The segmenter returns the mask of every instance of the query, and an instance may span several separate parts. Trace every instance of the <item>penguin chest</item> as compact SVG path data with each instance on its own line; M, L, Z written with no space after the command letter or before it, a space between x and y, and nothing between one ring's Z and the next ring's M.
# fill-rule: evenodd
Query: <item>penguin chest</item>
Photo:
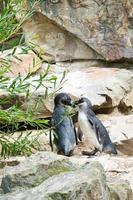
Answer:
M101 146L98 141L96 135L95 130L89 122L85 113L83 112L79 112L78 119L79 125L82 132L84 136L86 142L94 146L99 149L101 149Z

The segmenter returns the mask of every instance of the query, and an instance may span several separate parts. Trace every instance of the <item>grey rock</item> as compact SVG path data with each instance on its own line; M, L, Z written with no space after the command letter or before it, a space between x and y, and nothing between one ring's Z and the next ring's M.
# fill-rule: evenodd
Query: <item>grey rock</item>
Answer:
M129 115L127 116L119 116L109 117L111 118L107 121L105 121L103 122L106 127L108 130L111 140L117 145L117 149L122 153L126 155L133 156L133 136L132 132L133 128L133 115Z
M96 161L97 161L103 166L106 173L107 181L108 181L112 184L117 184L114 182L120 183L127 182L129 183L132 190L133 192L133 157L127 156L120 156L122 155L113 156L101 154L100 156L92 157L89 158L89 162ZM73 164L80 168L81 167L85 165L88 161L88 158L83 156L73 156L75 157L71 157L70 160Z
M27 188L34 187L40 184L45 180L51 176L58 174L65 171L70 171L74 169L74 168L68 161L68 159L62 156L59 156L53 153L49 152L40 152L34 155L33 155L22 162L18 165L13 167L9 166L6 166L3 171L4 171L4 175L1 182L1 188L3 189L4 193L12 192L18 190L26 189Z
M114 107L118 107L121 111L120 107L122 101L124 101L128 108L132 107L131 95L132 88L133 74L131 70L124 69L120 69L118 65L113 65L109 68L105 67L102 62L99 67L98 62L89 62L83 61L85 62L75 62L73 63L69 62L63 63L59 63L51 65L51 69L49 74L47 78L49 78L53 75L57 77L56 85L56 89L63 88L59 91L68 92L73 98L79 98L82 96L88 97L91 101L95 110L102 109L102 114L105 110L105 112L113 112ZM45 93L46 87L45 89L42 85L36 92L35 89L38 83L34 80L39 80L39 74L43 74L47 68L47 63L44 63L39 70L35 76L30 78L27 83L30 83L30 93L31 95L29 101L25 103L25 98L24 94L18 94L14 97L10 97L8 93L2 90L0 92L0 99L6 98L6 104L1 105L1 109L6 109L13 105L17 102L18 105L20 105L21 109L25 111L27 108L33 111L37 101L41 101L38 105L38 109L36 113L36 118L50 117L53 110L53 103L54 95L51 95L49 98L45 99ZM46 82L45 86L49 88L49 93L53 94L56 91L53 87L53 83ZM60 84L64 71L66 71L66 75L64 80L68 80L64 84ZM128 97L128 101L129 102L124 98ZM19 68L23 68L23 66L19 66ZM38 100L41 98L42 101Z
M132 87L133 75L132 71L125 69L121 69L115 66L110 68L103 67L103 65L99 67L95 64L91 66L91 63L87 62L76 62L72 63L57 63L56 65L52 65L53 67L51 73L56 74L60 81L63 71L68 71L65 78L67 80L63 85L63 87L61 91L68 92L68 90L70 95L76 98L80 98L82 96L88 97L92 103L95 110L97 110L100 108L113 108L119 106L121 100L124 98L125 94L127 94L131 91ZM47 68L47 64L44 63L40 72L41 73Z
M84 199L86 200L91 199L98 200L102 199L105 200L109 200L110 196L108 188L106 184L106 180L104 172L102 167L99 163L95 162L94 163L88 164L81 169L79 169L73 172L65 173L58 175L52 177L43 182L42 184L32 189L26 190L28 191L7 195L0 197L0 199L9 199L13 200L17 199L18 200L23 199L28 200L32 199L36 199L36 198L40 200L47 198L48 199L59 199L63 200L64 199L68 199L72 200L75 199L79 200Z
M105 60L117 60L125 58L128 59L133 59L133 36L132 38L133 32L132 21L133 17L132 12L133 14L133 5L131 0L117 2L113 0L101 1L85 0L79 1L81 0L64 0L62 1L46 1L42 3L36 7L36 11L41 13L53 22L58 26L60 26L66 30L70 33L74 35L88 45L88 48L92 48L96 53L101 55ZM34 24L27 28L32 31ZM38 33L34 30L34 34ZM49 28L49 32L51 31Z
M125 114L130 114L128 113L132 114L133 112L133 88L128 94L124 96L122 100L120 101L119 108L120 111Z
M18 173L19 168L14 167L14 171L12 168L6 168L7 174L11 175L12 179L5 179L6 175L3 179L5 182L8 181L8 183L5 188L8 189L9 184L15 175L18 177L14 180L20 180L22 186L16 189L15 187L21 186L16 182L18 185L11 189L11 193L5 194L1 194L0 200L37 200L51 200L58 199L62 200L66 199L73 200L73 199L80 200L82 199L87 200L121 200L132 200L132 192L131 188L128 183L120 179L120 177L112 174L112 171L119 170L119 172L124 173L125 169L127 163L121 162L123 161L116 158L118 157L111 158L108 154L104 157L87 158L77 157L79 158L73 157L68 158L61 156L48 152L44 152L30 157L21 163L21 167L27 166L25 172L28 168L31 173L27 172L27 177L23 174L26 174L22 169L22 174ZM38 172L34 173L34 178L31 179L32 168L36 166L45 163L48 167L44 166L40 173L43 178L38 183ZM64 162L66 167L67 165L67 170L60 170L59 164L57 168L57 162L60 162L60 165L64 167ZM44 178L45 173L45 177L50 169L50 176L47 176L47 178ZM120 162L123 163L119 169L118 166L120 166ZM107 175L107 179L106 181L105 170ZM132 164L130 159L130 168ZM102 164L105 168L103 170ZM52 164L52 170L50 167ZM36 184L34 183L36 178ZM30 183L32 179L32 185ZM50 162L53 161L53 164ZM94 160L100 161L98 162Z
M97 53L86 44L74 35L66 30L62 27L51 20L49 18L38 12L32 17L32 18L23 25L23 29L25 36L27 42L32 40L37 47L35 48L38 53L40 49L41 51L41 57L45 60L65 61L91 59L102 59L102 56ZM34 36L37 35L36 37Z
M122 184L122 180L121 182L117 182L110 184L109 185L110 190L111 194L111 199L127 200L132 200L133 196L132 190L129 185L129 184L125 182L123 183Z

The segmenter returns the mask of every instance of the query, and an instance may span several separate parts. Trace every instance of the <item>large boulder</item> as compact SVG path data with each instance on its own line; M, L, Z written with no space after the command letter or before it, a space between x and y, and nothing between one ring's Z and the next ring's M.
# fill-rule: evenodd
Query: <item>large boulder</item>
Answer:
M59 174L59 175L51 177L37 187L33 188L35 189L28 190L24 192L17 195L16 195L15 199L20 199L24 198L26 200L30 199L33 197L39 199L43 199L47 197L47 199L75 199L80 200L81 198L88 199L96 199L100 200L101 197L104 200L110 199L109 198L109 193L108 188L106 184L106 180L104 172L102 167L99 163L95 162L94 163L84 166L84 167L73 172ZM7 196L7 200L10 196L8 198L8 195Z
M88 158L84 163L78 161L82 161L82 156L74 162L73 158L68 158L61 156L48 152L41 152L43 153L38 153L32 156L13 168L14 167L6 167L4 171L4 175L2 179L2 183L1 185L5 192L11 192L7 194L1 194L0 200L20 200L24 199L27 200L34 199L42 200L47 199L51 200L58 199L62 200L67 199L74 200L72 199L82 200L80 199L89 200L113 200L132 200L132 192L130 187L128 183L121 181L121 183L117 181L111 181L107 184L105 173L102 166L99 162L88 162ZM117 189L115 188L117 183ZM9 188L12 190L7 190Z
M133 28L132 24L133 20L133 9L132 0L120 0L117 2L113 0L101 1L85 0L81 1L77 0L64 0L62 1L58 0L56 1L48 0L41 3L36 8L36 14L34 19L33 17L33 23L31 23L24 29L27 40L29 40L29 35L38 34L39 32L39 44L44 42L46 49L51 51L51 52L55 57L55 53L52 53L52 48L56 48L56 52L67 55L63 58L68 60L69 56L68 48L71 52L74 48L74 52L72 54L72 59L77 58L77 56L73 56L75 52L79 52L84 53L78 57L80 58L78 59L87 58L85 51L85 44L87 45L86 50L91 52L95 52L95 55L100 55L102 59L114 61L114 60L125 59L133 59ZM77 39L72 41L70 46L69 38L70 42L72 37L76 37L81 40L79 45L74 43ZM55 24L47 27L48 29L45 27L46 20L51 20L50 24ZM40 35L43 31L45 32L41 38ZM82 50L80 51L75 49L80 47ZM41 13L46 18L41 17ZM58 27L62 27L59 31ZM63 28L65 32L61 31ZM68 36L73 34L75 36ZM66 46L63 45L67 42ZM37 16L39 23L37 22ZM59 45L56 46L56 44L61 44ZM57 27L54 29L53 27ZM93 51L89 49L93 49Z
M40 184L45 180L51 176L58 174L62 172L70 171L74 169L74 167L69 163L68 159L62 156L57 156L57 155L50 152L40 152L34 155L33 155L22 162L18 165L11 167L13 166L6 166L4 169L4 176L1 183L1 189L2 187L4 193L12 192L18 190L26 189L29 188L34 187Z
M120 111L122 111L120 106L121 102L125 97L132 89L133 74L132 71L125 69L119 69L118 66L109 68L98 66L100 67L94 66L90 66L88 62L76 62L72 63L62 63L52 64L47 77L52 80L52 76L53 78L57 78L55 88L53 82L43 80L45 84L38 88L38 90L34 89L39 85L40 75L45 74L48 66L48 64L44 63L35 76L28 79L27 81L28 85L30 83L30 96L29 100L25 102L25 94L19 94L14 97L10 98L6 92L0 91L0 95L1 99L6 98L6 103L1 105L2 109L6 109L17 102L24 111L29 107L31 111L33 111L37 102L38 102L38 109L36 113L36 117L50 117L53 110L54 103L53 102L55 91L61 92L65 92L69 93L73 100L82 97L80 96L85 96L89 98L93 105L94 110L100 113L107 113L112 112L114 108L118 107ZM61 84L60 82L62 79L64 70L67 74ZM46 90L48 87L49 98L45 98ZM131 99L129 99L129 103L131 104Z
M107 112L110 108L113 108L119 106L121 100L124 98L125 94L127 94L131 91L132 87L133 75L132 71L125 69L119 69L117 65L114 67L107 68L102 66L96 66L96 63L94 66L90 66L90 62L76 62L72 63L58 63L55 65L51 65L51 69L52 69L51 73L56 74L59 80L61 79L63 72L64 71L68 72L66 74L65 80L67 80L63 85L62 89L59 91L68 92L72 97L76 98L80 98L81 96L85 96L89 98L91 101L95 110L99 110L101 108L107 108ZM43 63L41 70L40 68L40 73L44 73L42 72L47 68L47 64Z
M89 157L89 158L85 156L81 156L77 155L70 158L70 160L73 164L74 165L80 168L81 167L85 165L88 161L91 162L98 161L103 167L105 171L107 179L107 182L110 184L116 185L116 181L117 182L119 186L120 182L122 185L124 180L125 181L128 183L130 183L130 185L133 191L133 175L132 177L133 171L133 157L128 156L124 156L122 157L121 155L113 156L103 154L99 156Z
M35 50L40 51L41 49L41 56L44 60L55 61L77 60L80 59L102 59L102 57L78 38L76 36L69 32L59 25L58 25L45 16L38 12L32 17L32 18L23 25L23 29L25 36L26 41L28 42L32 40L36 46Z

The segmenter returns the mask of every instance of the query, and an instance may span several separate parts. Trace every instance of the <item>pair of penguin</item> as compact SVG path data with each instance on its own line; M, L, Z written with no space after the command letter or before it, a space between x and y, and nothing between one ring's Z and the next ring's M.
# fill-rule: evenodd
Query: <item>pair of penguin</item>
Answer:
M72 106L73 107L78 106L79 109L78 114L78 121L81 132L81 134L79 134L79 138L81 141L81 135L83 134L85 138L86 142L93 145L95 149L91 152L84 151L82 154L87 155L94 155L97 151L115 154L117 154L117 151L110 138L106 129L102 123L96 116L92 109L92 105L90 101L86 98L84 97L72 103L70 96L66 93L60 93L55 97L54 102L54 109L51 121L51 126L53 127L54 135L54 142L57 148L57 153L60 154L67 156L71 156L73 153L73 151L78 142L77 139L77 135L71 118L67 111L66 107L68 106ZM52 143L51 132L50 134L50 142L52 148Z

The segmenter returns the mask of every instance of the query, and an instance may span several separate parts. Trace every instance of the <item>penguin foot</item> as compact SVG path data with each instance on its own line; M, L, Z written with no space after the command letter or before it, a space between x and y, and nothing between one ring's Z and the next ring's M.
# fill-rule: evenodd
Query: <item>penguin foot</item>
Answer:
M57 154L67 156L69 157L73 155L73 150L71 150L67 153L63 153L65 152L59 150L57 153Z
M98 152L98 149L94 149L94 150L90 152L86 151L82 151L82 155L93 156Z
M103 152L104 152L108 154L117 154L117 150L115 146L111 143L111 144L108 145L104 147Z

